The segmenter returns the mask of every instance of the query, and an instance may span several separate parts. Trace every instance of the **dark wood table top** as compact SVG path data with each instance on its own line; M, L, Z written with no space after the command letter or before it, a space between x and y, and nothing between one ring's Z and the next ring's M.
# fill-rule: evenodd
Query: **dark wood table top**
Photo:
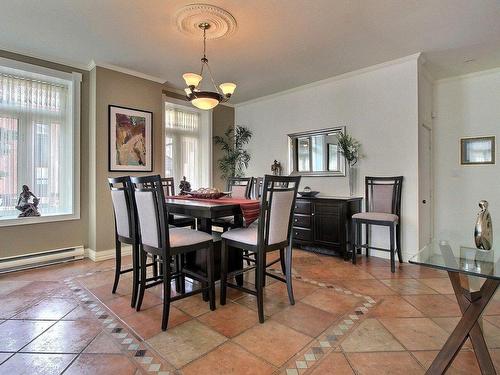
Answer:
M229 203L222 201L219 203L211 202L207 202L199 200L188 200L180 198L166 198L165 201L170 214L177 214L200 218L214 219L234 215L241 215L240 204Z

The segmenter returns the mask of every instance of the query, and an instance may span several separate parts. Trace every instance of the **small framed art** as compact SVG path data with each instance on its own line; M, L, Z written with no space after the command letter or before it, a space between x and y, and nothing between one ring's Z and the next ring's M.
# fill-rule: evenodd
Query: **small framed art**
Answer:
M462 165L493 164L495 164L495 136L487 136L483 137L469 137L460 139L460 153L461 155L460 159Z

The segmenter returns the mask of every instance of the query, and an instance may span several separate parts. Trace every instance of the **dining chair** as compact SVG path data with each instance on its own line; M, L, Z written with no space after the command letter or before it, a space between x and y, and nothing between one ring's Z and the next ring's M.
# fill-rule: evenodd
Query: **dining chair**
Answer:
M240 199L250 199L251 195L252 188L253 182L253 177L232 177L228 179L227 191L231 193L231 198ZM239 227L235 223L234 216L228 216L213 220L213 224L214 226L222 228L223 232L233 228Z
M131 178L137 207L141 244L139 255L140 264L145 264L147 253L158 257L162 265L159 278L146 278L145 268L141 267L140 280L137 303L137 311L140 311L144 295L146 289L163 283L163 299L162 330L167 328L171 302L203 292L208 292L211 310L215 310L214 252L212 236L206 233L187 228L169 228L168 221L168 214L165 202L165 196L160 176L135 177ZM207 270L206 274L197 273L187 269L182 265L172 273L171 260L176 256L201 250L205 251L207 262ZM202 286L189 292L183 292L171 297L171 281L186 276L200 282Z
M263 181L263 177L254 177L253 183L252 185L251 198L256 200L261 198L262 194Z
M121 274L133 272L133 281L131 301L131 307L135 307L139 282L139 253L140 239L136 211L136 205L131 180L129 176L122 176L124 177L108 178L110 188L115 220L115 275L112 290L112 294L116 293ZM132 245L132 268L122 269L121 266L122 259L121 254L121 243ZM157 273L156 263L154 262L145 266L154 266L153 274Z
M226 302L226 292L228 286L256 296L258 309L259 321L264 323L263 290L266 276L274 278L287 284L288 297L291 305L295 304L293 293L291 272L292 268L292 221L297 193L300 180L300 176L277 176L265 175L263 183L263 190L258 226L230 230L222 234L221 255L222 268L221 273L221 289L220 302L223 306ZM228 251L233 248L242 249L255 254L255 266L228 274ZM256 271L255 290L229 283L228 278L253 269ZM284 278L267 272L267 267L281 261ZM267 265L266 257L267 253L280 250L280 257Z
M365 176L365 212L352 215L351 235L352 251L352 262L356 265L356 257L358 249L366 248L366 257L369 257L369 249L390 252L391 266L391 272L395 273L395 253L397 252L399 262L402 263L401 242L401 203L403 176L387 177L373 177ZM370 245L370 227L372 225L389 227L390 243L390 249L375 247ZM357 240L361 231L363 223L365 226L365 244L358 244Z

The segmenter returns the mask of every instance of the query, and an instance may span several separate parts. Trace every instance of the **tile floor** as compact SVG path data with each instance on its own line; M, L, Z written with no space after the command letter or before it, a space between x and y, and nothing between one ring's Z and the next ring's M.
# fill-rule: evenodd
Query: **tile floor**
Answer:
M377 258L361 258L356 266L339 259L296 250L294 254L294 289L297 302L295 306L289 306L285 285L268 278L265 299L266 323L258 324L254 297L230 289L228 303L212 313L199 295L175 302L170 314L169 329L162 333L160 326L162 308L161 286L147 290L141 313L130 308L131 274L122 276L117 293L111 294L114 261L95 263L85 260L0 276L0 374L17 374L265 374L423 374L458 321L459 313L447 275L443 272L406 264L400 265L395 274L391 274L388 262ZM495 296L485 314L482 325L495 364L500 370L500 296ZM449 372L455 374L475 374L479 371L470 343L466 343ZM244 282L251 284L254 276L250 273Z

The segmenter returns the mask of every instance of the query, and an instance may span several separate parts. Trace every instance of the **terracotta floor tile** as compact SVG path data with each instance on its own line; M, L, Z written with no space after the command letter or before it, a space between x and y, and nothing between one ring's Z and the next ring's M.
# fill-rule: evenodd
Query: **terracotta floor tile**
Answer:
M397 293L391 289L381 282L377 280L343 280L340 284L350 291L361 294L370 296L389 295L394 295Z
M79 305L74 309L62 318L62 320L73 320L90 319L95 320L98 318L97 317L94 312L93 312L89 309L83 305Z
M6 374L27 375L49 375L60 374L71 362L75 356L71 354L38 354L18 353L11 357L0 366L0 373Z
M462 315L459 308L457 303L450 300L442 295L408 295L403 297L414 306L426 316L429 317L441 317L460 316Z
M409 350L440 350L450 335L429 318L379 318L379 320L393 335L401 343Z
M189 297L173 302L172 305L178 308L189 315L195 317L203 314L210 311L209 302L203 301L201 294L199 294Z
M179 368L207 353L228 339L196 320L192 320L187 322L159 334L147 340L148 344L168 361L178 368Z
M52 320L59 320L67 314L78 306L78 305L74 299L64 298L45 298L28 308L13 317L15 319L29 319Z
M348 353L347 356L351 365L358 375L370 375L374 374L383 375L417 375L424 374L424 370L414 358L406 352L384 352L380 353Z
M0 353L0 364L2 364L4 362L14 354L15 353Z
M239 346L231 343L226 343L209 353L209 354L198 359L183 368L183 374L188 375L197 375L201 374L206 375L230 374L241 375L250 375L257 374L262 375L271 374L276 370L273 366L248 352Z
M446 372L447 375L470 375L481 374L475 355L472 351L461 351L454 360L451 366ZM437 355L439 351L419 351L412 353L419 362L423 365L425 369L428 369Z
M115 294L112 293L112 284L105 284L88 290L100 300L103 301L108 301L108 300L131 295L132 289L132 279L124 279L120 281Z
M59 321L24 348L22 352L38 352L61 353L77 353L83 350L97 335L102 330L100 323L90 320L82 320L78 321Z
M430 288L417 280L413 279L393 279L389 280L380 280L390 288L398 293L402 295L406 295L423 294L425 295L430 294L438 294L435 290Z
M0 306L0 318L6 319L10 318L26 308L40 300L44 296L39 296L27 295L15 293L2 298Z
M440 327L450 335L457 325L460 319L460 317L436 317L431 319ZM463 349L468 349L472 348L472 344L468 338L467 340L464 344Z
M353 311L354 308L361 303L361 299L350 295L346 295L340 292L336 292L331 289L319 289L301 301L335 315L336 317L347 313Z
M442 294L454 294L454 291L451 282L448 278L440 277L442 278L420 278L419 281L433 289Z
M302 302L296 302L295 306L290 306L273 316L271 319L307 335L312 337L316 337L335 322L337 316Z
M426 278L448 278L448 275L446 271L436 269L428 267L424 267L412 264L406 263L402 265L405 272L412 274L413 277L417 279Z
M124 318L132 314L136 313L136 309L131 307L131 300L130 296L123 296L125 297L120 297L106 301L105 305L115 314L121 318ZM141 311L146 310L150 308L155 306L162 305L162 300L158 297L148 292L144 292L144 297L141 308Z
M68 375L92 375L102 373L104 371L109 374L132 375L136 373L137 368L126 355L108 354L81 354L64 373Z
M159 305L150 308L135 312L123 318L124 322L136 332L139 336L145 340L161 332L161 326L163 309L163 305ZM167 329L170 329L191 319L191 317L173 306L170 306L169 319Z
M366 271L376 278L380 280L391 279L412 278L413 277L411 273L407 272L405 272L405 269L401 268L397 269L397 272L393 273L390 270L390 266L384 266L382 267L370 267L366 269Z
M265 290L263 299L264 301L264 314L267 316L271 316L281 311L290 306L290 303L288 297L280 294L269 293ZM247 294L241 298L236 300L236 303L243 305L256 312L258 310L256 297L252 295Z
M323 358L316 367L313 368L311 372L308 373L308 375L324 375L328 374L343 375L348 375L355 374L348 362L344 355L345 354L332 352Z
M4 280L0 280L0 296L4 296L9 294L31 283L31 281L16 281Z
M294 297L296 301L299 301L319 288L318 286L310 284L297 280L293 280L292 284L293 288ZM281 282L277 282L270 285L266 286L266 292L279 295L284 298L288 298L288 293L286 284Z
M484 316L483 319L496 326L500 328L500 316L496 315L495 316L491 315L493 316Z
M19 350L45 331L56 322L54 321L40 321L18 320L10 320L0 325L0 351L15 352Z
M234 341L252 353L266 360L275 366L279 367L311 341L311 338L283 325L268 319L264 324L259 324L251 328L235 338Z
M401 345L377 319L366 319L360 323L342 342L341 347L346 352L359 352L392 351L404 351L404 349Z
M383 296L377 299L377 305L370 310L368 314L369 316L378 317L421 317L424 315L412 305L406 301L403 297L397 296Z
M230 338L235 336L247 329L258 323L258 316L256 312L244 306L234 303L229 302L224 306L219 306L215 311L211 311L198 317L199 321L207 325L216 331Z
M84 353L107 354L116 354L122 353L121 347L119 343L106 332L102 331L102 332L98 334L92 342L85 348Z

